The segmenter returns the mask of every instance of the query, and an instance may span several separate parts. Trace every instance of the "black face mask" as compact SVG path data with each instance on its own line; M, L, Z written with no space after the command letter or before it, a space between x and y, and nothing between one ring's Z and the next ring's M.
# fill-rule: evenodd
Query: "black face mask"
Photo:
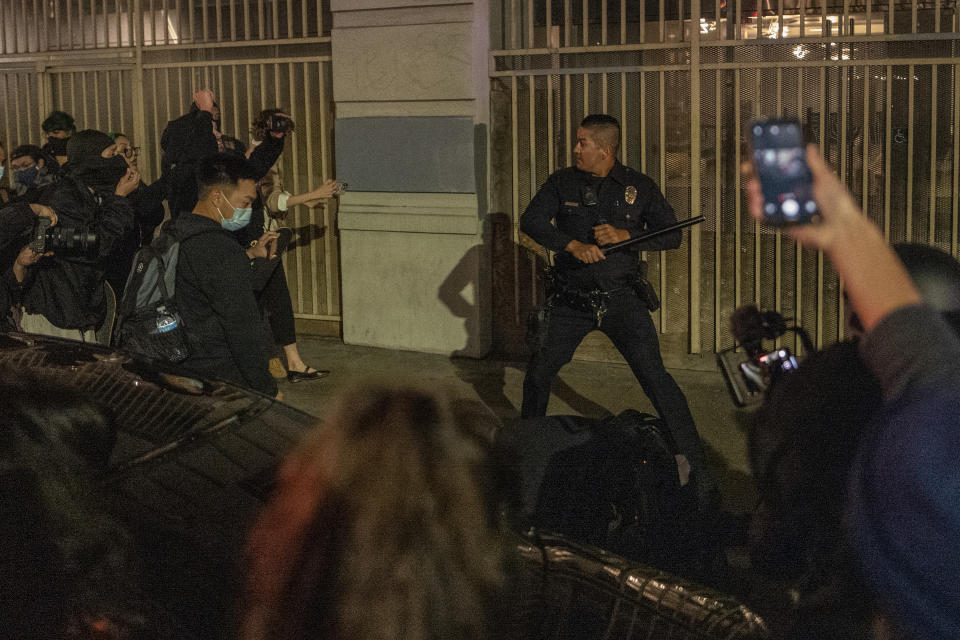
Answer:
M56 156L67 156L67 148L68 138L60 138L49 136L48 139L48 146L51 153Z
M99 193L112 193L115 189L117 184L126 173L129 167L124 157L119 155L109 158L94 158L86 161L83 165L74 168L75 175L86 185L92 188Z

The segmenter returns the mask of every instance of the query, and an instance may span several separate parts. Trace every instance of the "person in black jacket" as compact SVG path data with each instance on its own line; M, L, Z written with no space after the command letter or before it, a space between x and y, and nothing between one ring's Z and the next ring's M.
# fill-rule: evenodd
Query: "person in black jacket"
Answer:
M198 200L196 174L200 161L217 153L231 153L241 157L245 155L246 147L241 141L220 133L220 109L211 90L200 90L194 96L194 100L188 113L168 123L161 137L162 169L166 186L166 196L172 217L176 219L182 212L191 212ZM283 137L269 137L250 154L249 161L257 181L266 174L276 161L283 149Z
M53 210L43 205L19 202L0 207L0 330L16 330L13 310L20 304L21 284L25 278L27 269L38 261L42 256L30 248L29 242L38 217L44 216L49 218L51 227L57 225L57 217Z
M191 354L181 365L204 376L226 379L268 395L279 397L276 383L269 372L264 340L265 331L251 281L252 262L257 258L275 258L275 233L263 233L257 245L244 252L231 233L249 224L253 203L257 197L255 171L244 159L228 154L216 154L201 161L198 168L199 200L192 212L186 212L169 223L171 232L181 238L174 295L177 308L181 314Z
M71 229L77 231L82 240L96 240L72 251L57 250L55 255L45 257L27 271L23 286L21 327L24 331L91 341L98 339L94 333L103 324L107 314L107 301L104 276L106 264L117 245L133 226L133 209L126 196L134 190L139 182L139 175L117 151L116 145L106 133L86 129L72 136L67 148L68 161L60 181L42 197L43 203L51 207L60 218L61 232Z
M132 203L134 214L134 227L118 246L107 267L106 276L118 299L122 296L135 254L142 247L152 242L156 228L163 222L165 211L163 206L164 194L164 178L162 177L148 186L141 180L134 191L127 198ZM130 139L123 133L110 133L117 146L117 152L122 155L133 169L139 171L138 163L139 147L134 147Z

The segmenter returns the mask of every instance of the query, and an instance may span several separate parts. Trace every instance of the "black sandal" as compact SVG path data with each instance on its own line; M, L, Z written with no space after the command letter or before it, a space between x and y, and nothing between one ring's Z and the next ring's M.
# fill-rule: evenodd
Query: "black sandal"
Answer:
M305 381L316 380L327 376L331 372L328 370L321 370L313 369L308 366L306 370L302 372L296 371L288 371L287 376L287 380L292 383L295 383Z

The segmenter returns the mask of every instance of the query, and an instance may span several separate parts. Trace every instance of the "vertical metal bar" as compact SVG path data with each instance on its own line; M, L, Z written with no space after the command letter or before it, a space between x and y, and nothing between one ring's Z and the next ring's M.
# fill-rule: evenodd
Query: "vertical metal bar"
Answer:
M229 8L229 12L230 28L229 40L232 41L236 40L237 32L237 24L236 5L235 7L236 0L230 0Z
M135 53L134 80L132 90L133 110L133 125L135 138L142 146L146 141L146 102L144 98L145 74L143 66L143 38L138 32L135 37L132 32L129 37L136 42ZM158 100L154 100L151 107L153 113L154 151L152 159L148 159L147 169L153 169L152 177L159 177L160 171L159 152L160 124L158 120ZM134 0L132 13L137 16L138 31L142 27L141 10L141 0ZM152 74L152 81L153 97L157 95L156 74L155 70ZM152 168L149 162L153 162Z
M272 21L272 29L273 39L279 39L279 6L277 2L273 2L271 6L272 6L272 11L271 15Z
M207 0L200 0L201 6L202 29L201 40L205 42L210 40L209 21L207 7Z
M691 176L690 215L700 215L701 211L701 75L700 63L701 57L701 36L699 26L695 24L690 30L691 144ZM700 311L701 311L702 230L696 224L689 234L690 249L689 290L689 331L690 349L692 353L701 353L702 347ZM701 14L701 0L691 0L691 17L698 18Z
M915 86L914 79L915 67L911 63L908 67L908 99L907 154L906 199L906 242L912 242L913 236L913 186L914 174L914 145L913 124L915 120L914 110L915 106ZM914 10L916 5L914 1Z
M113 72L111 71L104 72L105 80L107 111L107 127L106 131L111 132L113 131L112 118L112 108L113 104L110 77ZM119 104L122 111L122 103Z
M563 75L564 85L564 132L569 137L573 132L571 96L571 80L570 75ZM572 163L572 145L567 137L568 144L564 145L565 153L565 166L570 166Z
M868 215L869 209L869 199L870 135L870 90L872 69L869 65L864 67L862 117L862 129L863 133L862 138L863 142L862 157L862 172L861 207L864 213Z
M918 30L918 0L911 0L911 33L917 34Z
M754 228L754 296L753 301L759 308L760 304L761 260L762 255L761 250L761 240L762 228L759 222L754 220L753 224ZM761 90L761 85L762 69L758 68L756 71L754 81L754 104L753 115L754 119L760 118Z
M238 133L237 138L242 139L246 139L247 135L239 135L241 130L245 128L250 122L250 118L243 122L240 118L240 103L238 97L238 93L239 89L237 81L237 65L234 64L230 66L230 74L232 97L232 102L230 106L230 112L234 113L237 124L236 128Z
M554 112L553 85L555 76L551 75L545 75L547 108L546 107L547 133L547 174L550 175L555 171L554 150L554 124L553 116Z
M665 42L665 0L659 0L659 12L658 23L659 30L658 32L659 36L658 42Z
M323 36L325 30L324 25L323 13L321 0L316 0L317 26L317 36Z
M263 40L267 38L265 22L265 13L264 0L258 0L258 22L259 32L258 30L259 39Z
M307 175L308 181L307 188L312 189L315 185L314 177L316 173L313 155L313 126L312 109L307 108L304 113L306 129L306 149ZM309 104L310 89L311 85L310 63L303 63L303 81L304 103ZM300 262L301 250L296 250L298 289L302 289L302 282ZM324 261L325 270L329 271L331 255L325 250ZM323 84L323 62L317 63L319 82ZM311 225L316 223L316 215L311 208L308 213ZM295 212L296 225L300 227L300 212L299 206ZM317 242L311 242L311 249L315 257L318 251ZM315 311L318 304L317 299L316 286L314 286L314 303ZM321 105L321 122L327 105ZM332 230L326 228L324 236L332 235ZM332 315L332 308L328 306L326 312ZM314 257L314 265L319 261Z
M782 40L783 36L784 21L783 6L783 0L777 0L778 12L778 17L777 38ZM844 0L845 3L849 2L849 0Z
M640 89L639 93L640 133L640 172L646 174L647 172L647 155L646 120L644 116L646 112L646 76L647 72L641 71L639 75ZM665 187L662 183L660 187Z
M601 0L601 45L608 45L608 4L606 0Z
M608 74L604 71L601 75L601 109L603 113L608 113ZM622 114L620 119L622 120Z
M150 37L149 41L150 45L155 45L159 44L156 35L156 19L154 9L154 0L149 0L148 10L150 30Z
M797 326L801 324L803 315L803 251L800 243L795 243L795 272L794 282L795 292L794 309L793 314L796 319ZM797 96L796 113L798 118L802 117L803 111L803 68L797 69ZM796 353L803 353L803 345L799 338L796 334L793 341L793 347Z
M512 173L511 188L512 207L511 214L513 235L514 265L519 265L519 238L518 227L520 214L519 209L519 119L518 79L515 75L510 77L511 86L511 169ZM513 268L513 277L514 307L516 315L516 321L519 321L520 287L518 268ZM569 109L569 101L567 103Z
M190 35L190 42L193 43L197 42L198 38L197 39L195 28L196 28L195 21L195 7L194 0L188 0L188 11L189 15L188 20Z
M571 25L572 17L570 4L570 0L564 0L563 11L564 26L563 28L564 36L563 41L565 46L569 47L572 43L571 38Z
M628 128L626 114L627 116L627 74L621 71L620 76L620 95L621 99L620 112L622 114L621 121L622 126L621 131L621 138L620 145L622 162L627 165L628 153Z
M873 0L865 0L866 10L865 8L866 31L866 35L872 35L872 8Z
M666 185L666 128L665 121L666 117L665 106L665 71L659 71L659 90L658 99L659 132L658 137L659 159L659 169L658 184ZM667 269L666 252L660 251L659 256L659 270L660 280L659 285L662 302L659 312L659 327L661 333L665 333L667 329L667 320L666 309L668 305Z
M956 258L958 250L958 226L960 226L960 109L954 108L953 113L953 159L952 194L951 252ZM953 70L954 84L953 89L954 101L960 96L960 65L954 65Z
M849 26L848 19L850 7L850 0L843 0L842 15L840 22L840 35L850 35L849 30L850 32Z
M893 70L892 65L886 65L886 93L885 116L885 147L884 156L885 160L884 175L884 202L883 225L884 238L889 244L891 229L891 213L892 141L892 136Z
M516 9L515 4L516 0L509 0L509 14L510 36L510 42L509 49L518 49L517 39L518 23L516 15Z
M78 0L78 19L80 34L80 49L86 48L86 37L85 18L83 8L84 10L84 0Z
M722 242L722 190L723 186L722 173L722 113L724 104L722 92L723 76L723 71L718 69L715 73L715 93L714 97L715 113L714 126L715 130L714 139L714 162L715 166L714 177L714 213L715 217L714 234L714 348L717 352L720 348L721 333L720 329L721 321ZM715 15L719 17L719 12Z
M528 107L528 113L529 123L528 132L529 156L528 166L530 179L529 184L530 191L528 195L530 199L536 194L537 185L536 133L536 86L535 81L537 77L532 75L528 77L528 90L529 94Z
M642 44L646 42L646 3L645 1L642 8L639 12L639 42Z
M806 8L807 10L806 0L800 0L799 5L799 38L805 38ZM798 115L800 115L802 109L798 109ZM870 0L866 0L869 6ZM802 69L800 70L800 75L802 75Z
M85 71L80 73L81 83L82 107L82 119L85 123L89 123L88 107L89 103L88 96L87 72ZM76 74L74 74L74 83L75 81Z
M817 311L816 330L817 334L816 345L818 349L822 348L824 343L824 307L825 301L824 282L825 272L824 255L822 250L817 251L817 290L816 305ZM827 66L821 66L819 79L820 107L819 138L822 146L826 138L826 129L827 99L826 95L827 83Z
M251 38L251 13L252 9L251 4L248 0L242 3L243 11L243 40L249 42ZM306 29L306 19L304 19L304 29ZM305 2L303 6L306 6Z
M931 67L931 85L930 96L931 100L930 113L930 163L929 167L930 175L929 209L928 244L934 244L936 240L936 203L937 181L937 162L938 158L937 151L937 112L938 90L938 65L934 64ZM954 96L955 101L958 96Z
M292 0L287 0L287 27L286 38L294 38L293 16L294 14L292 4Z
M216 25L216 42L223 42L223 19L222 4L221 0L214 0Z
M525 46L532 49L535 45L535 28L533 10L533 0L527 0L526 5L526 9L527 17L526 22L527 30L525 42Z
M301 28L301 32L300 37L305 38L309 36L308 23L308 0L301 0L301 14L300 18ZM318 36L322 35L319 31ZM290 37L293 37L292 32Z
M740 171L735 171L735 185L737 196L734 200L734 269L735 273L734 282L734 308L740 307L742 296L742 252L740 248L742 244L742 199L741 195L742 189ZM737 68L732 70L734 75L734 98L733 102L734 112L734 140L739 142L742 138L741 123L742 119L740 94L741 90L741 69ZM735 158L735 167L739 168L743 161L741 154L741 144L735 144L734 154Z
M6 35L7 31L6 27L7 23L7 11L9 7L8 5L0 5L0 53L13 53L14 51L8 48L9 44ZM7 129L5 130L9 132L11 130Z
M579 119L581 119L590 113L589 103L589 90L590 82L588 74L583 74L582 112Z
M778 229L775 235L774 276L774 292L775 308L778 312L782 312L782 302L783 288L782 284L783 276L783 253L782 249L783 241L783 235ZM783 115L783 67L777 67L776 72L775 90L776 92L776 110L778 117ZM781 342L778 338L777 345L780 346ZM782 8L782 0L780 0L780 5Z
M589 46L589 0L582 0L582 25L581 42L583 46Z
M887 0L887 6L888 10L887 17L887 33L891 34L895 33L895 21L894 4L894 0Z
M934 19L934 32L941 32L941 0L935 0Z

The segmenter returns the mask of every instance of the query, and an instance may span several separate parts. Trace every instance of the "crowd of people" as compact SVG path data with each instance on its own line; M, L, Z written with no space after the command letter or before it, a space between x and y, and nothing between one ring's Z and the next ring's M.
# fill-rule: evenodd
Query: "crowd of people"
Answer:
M935 639L960 638L960 476L955 459L960 447L960 262L931 248L891 247L812 146L807 151L820 217L813 223L785 231L802 246L825 252L845 285L855 339L825 348L771 386L750 432L751 457L761 502L752 527L753 565L783 581L789 597L770 628L774 638ZM498 427L482 408L415 388L366 385L341 394L326 419L281 465L272 497L249 534L245 592L238 605L235 635L246 640L273 638L484 638L505 635L503 608L510 565L500 515L508 484L492 438ZM199 92L189 113L170 123L164 135L164 171L158 186L142 184L128 137L89 130L74 132L71 121L55 117L49 147L15 150L16 186L4 193L2 236L10 263L3 277L5 304L18 328L94 340L104 317L108 262L151 237L164 198L182 243L177 276L177 301L196 347L183 365L202 374L231 378L262 393L277 394L260 350L266 334L284 350L293 380L318 377L300 361L286 305L290 302L268 218L296 204L315 204L334 195L331 181L309 194L287 195L271 174L288 132L272 125L283 112L268 109L254 124L251 149L218 131L219 108L209 92ZM5 556L0 592L21 637L161 637L164 620L122 586L136 579L124 570L123 533L108 536L115 545L62 544L63 532L111 532L115 526L68 477L90 474L106 462L112 442L106 417L66 393L58 401L78 404L53 420L29 383L0 379L3 393L18 400L0 436L0 479L5 537L19 541L16 553ZM625 319L648 318L624 265L639 260L636 251L607 259L600 247L631 238L645 228L631 217L650 204L667 224L674 216L657 188L616 161L618 133L613 118L590 116L578 130L577 168L551 176L521 221L528 232L561 255L566 283L524 382L524 415L543 415L550 381L591 327L609 331L676 438L678 484L694 483L708 503L712 482L685 401L661 363L655 334ZM15 242L21 228L41 218L51 225L96 224L97 251L67 258ZM748 165L746 196L752 216L762 220L763 195ZM578 300L575 285L582 279L606 295ZM126 635L96 635L95 625L124 625ZM666 237L650 248L671 248L677 240ZM32 189L41 192L36 203L20 199ZM44 558L40 574L28 559Z
M278 376L293 382L316 380L330 373L307 365L297 350L293 309L281 258L293 231L281 226L288 208L321 206L334 195L335 181L329 178L307 193L292 195L284 189L278 162L287 136L295 129L292 119L280 109L264 109L251 124L251 146L220 131L220 109L212 92L203 89L195 94L188 114L169 122L161 136L162 170L160 177L149 186L141 178L138 162L140 150L124 132L78 131L72 116L55 110L42 124L47 140L43 145L19 144L9 154L0 146L0 171L10 167L12 181L0 191L0 225L7 240L0 249L2 323L9 329L108 344L114 340L115 302L123 297L136 253L156 239L166 218L169 233L189 233L183 244L184 268L177 270L176 303L184 316L190 359L182 365L200 374L222 377L276 397ZM271 356L282 352L286 364L270 369ZM37 217L46 219L45 229L37 226Z

